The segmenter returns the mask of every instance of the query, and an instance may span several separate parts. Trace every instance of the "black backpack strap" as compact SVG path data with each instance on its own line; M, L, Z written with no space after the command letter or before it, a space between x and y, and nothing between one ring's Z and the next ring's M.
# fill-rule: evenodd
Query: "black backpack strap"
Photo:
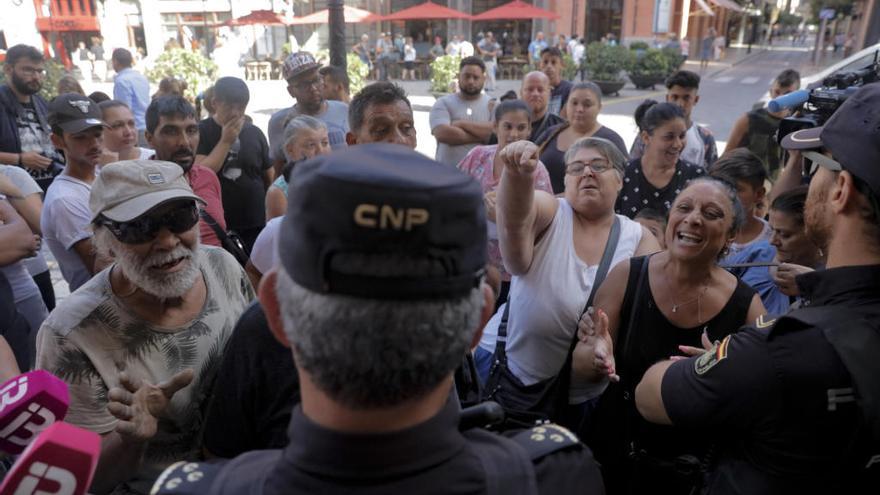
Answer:
M222 243L227 237L227 233L222 229L214 218L203 208L199 208L199 215L202 220L213 230L215 234Z

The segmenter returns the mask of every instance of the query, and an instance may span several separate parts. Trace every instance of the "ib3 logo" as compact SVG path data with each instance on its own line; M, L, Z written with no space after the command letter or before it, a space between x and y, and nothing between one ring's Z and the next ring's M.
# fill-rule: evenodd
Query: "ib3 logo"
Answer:
M56 418L53 412L37 403L32 403L0 431L0 437L14 444L24 447L43 430L55 422ZM28 383L25 375L18 380L9 384L0 391L0 415L9 406L20 400L27 392Z
M29 474L23 478L13 495L72 495L75 491L77 487L77 482L75 476L69 471L65 469L57 467L53 467L41 462L36 462L29 468ZM43 487L53 484L58 487L53 491L48 491L37 488L43 480L47 481L42 483Z

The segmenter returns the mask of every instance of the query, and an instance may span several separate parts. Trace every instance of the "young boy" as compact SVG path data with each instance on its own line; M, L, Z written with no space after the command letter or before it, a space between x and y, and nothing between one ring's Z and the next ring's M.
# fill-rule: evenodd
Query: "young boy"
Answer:
M667 223L667 218L660 212L652 208L644 208L638 212L634 218L634 220L648 229L655 237L660 245L661 249L666 250L665 238L665 234Z
M540 53L540 69L549 78L551 87L551 95L547 112L565 118L564 110L572 85L572 83L564 79L562 73L564 66L562 53L557 47L546 47Z
M326 66L319 69L319 73L323 80L324 88L323 92L325 100L338 101L348 104L350 101L350 84L348 76L345 70L341 68L333 66Z
M713 177L721 178L735 185L745 215L745 219L729 249L728 256L741 252L762 241L768 241L773 232L767 221L757 216L756 211L758 205L763 202L766 191L764 185L767 178L767 172L759 158L746 149L740 148L726 154L716 162L710 173Z

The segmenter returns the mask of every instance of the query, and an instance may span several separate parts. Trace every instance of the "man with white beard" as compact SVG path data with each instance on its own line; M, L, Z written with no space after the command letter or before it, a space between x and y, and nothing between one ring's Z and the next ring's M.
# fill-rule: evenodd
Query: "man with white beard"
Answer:
M202 200L193 193L179 164L159 161L124 161L107 164L93 184L89 203L96 250L115 259L114 264L100 272L60 304L42 326L38 336L37 367L50 371L68 384L72 403L65 421L102 435L102 453L90 492L146 493L157 475L172 462L197 456L203 411L227 339L237 319L255 295L246 275L233 257L222 249L199 245L198 210Z

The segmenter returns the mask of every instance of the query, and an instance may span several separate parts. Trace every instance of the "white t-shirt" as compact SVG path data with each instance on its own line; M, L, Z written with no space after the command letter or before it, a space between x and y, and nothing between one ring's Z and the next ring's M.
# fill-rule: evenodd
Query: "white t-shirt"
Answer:
M21 192L26 198L34 194L42 194L43 190L26 170L16 166L6 165L0 165L0 173L6 175L10 180ZM44 243L35 257L20 260L30 275L34 276L45 272L49 269L45 259L44 252L47 248Z
M139 152L139 156L138 159L141 160L149 160L154 156L155 152L155 150L139 147L138 148Z
M461 42L460 55L463 58L468 57L474 55L475 49L472 43L466 40Z
M698 126L695 121L687 131L686 136L686 144L680 155L681 159L700 166L705 166L705 144L699 132Z
M25 268L22 260L19 260L4 266L0 266L0 271L8 281L13 292L14 302L18 303L35 295L40 295L39 289ZM6 196L0 193L0 200L6 200Z
M41 226L44 241L49 247L53 255L58 262L62 273L72 292L91 278L91 274L73 247L78 242L92 237L90 226L91 212L88 204L91 185L63 173L56 177L47 192L41 216Z
M598 265L589 266L577 256L573 242L573 210L565 198L559 198L557 212L546 233L535 247L534 257L528 273L512 277L509 299L511 306L508 322L506 352L510 369L525 385L533 384L557 374L564 362L575 332L579 318L593 286ZM642 225L618 214L621 228L619 240L610 267L633 256L642 238ZM479 346L490 353L494 353L499 325L504 312L503 304L486 325ZM572 398L581 397L581 392L572 388L570 394Z
M267 272L277 264L277 240L281 224L284 216L279 216L269 220L256 239L251 252L250 259L251 263L263 274Z
M455 121L464 120L480 122L490 122L492 118L488 107L490 99L485 93L481 93L478 98L471 100L466 100L458 93L441 97L433 105L429 115L429 122L432 130L439 125L448 125ZM460 145L449 145L438 141L435 159L445 164L456 167L469 151L480 143L475 143Z
M415 49L412 45L406 45L404 49L404 61L415 61L416 59L417 53Z

